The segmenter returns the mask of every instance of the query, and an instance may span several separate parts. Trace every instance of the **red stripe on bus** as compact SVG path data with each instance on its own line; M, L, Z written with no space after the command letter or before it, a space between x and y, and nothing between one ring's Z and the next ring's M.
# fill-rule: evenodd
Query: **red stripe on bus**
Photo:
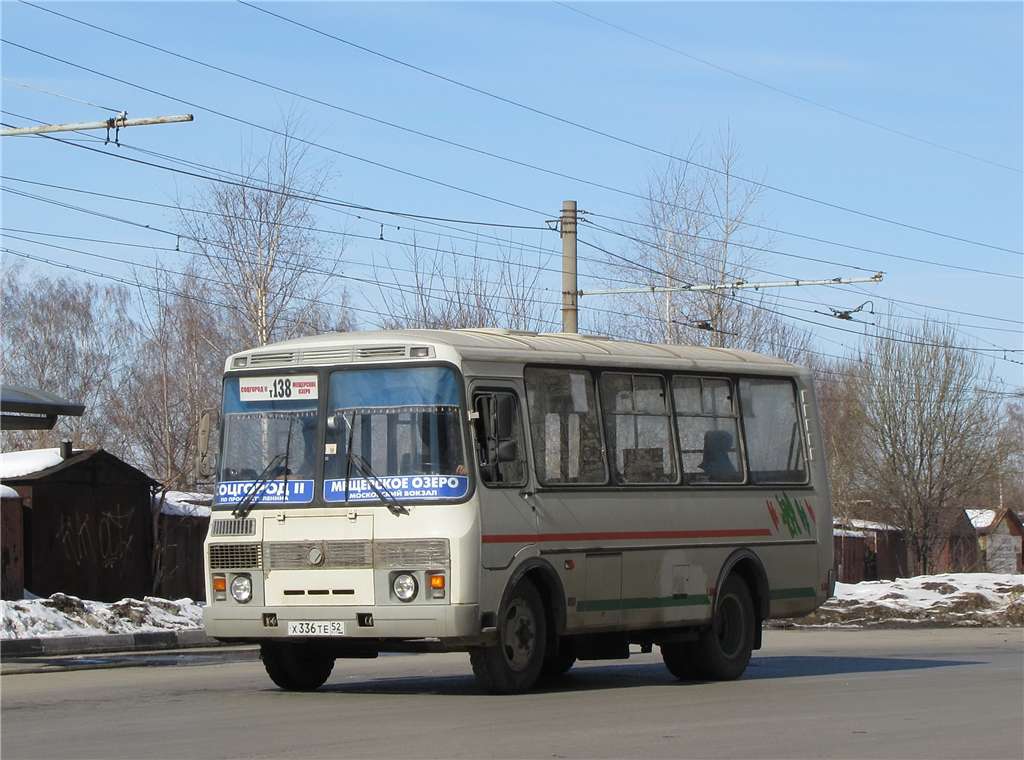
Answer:
M750 528L744 529L693 530L665 531L654 531L570 533L522 534L491 534L482 536L483 543L516 543L605 540L656 539L724 538L772 536L768 528Z

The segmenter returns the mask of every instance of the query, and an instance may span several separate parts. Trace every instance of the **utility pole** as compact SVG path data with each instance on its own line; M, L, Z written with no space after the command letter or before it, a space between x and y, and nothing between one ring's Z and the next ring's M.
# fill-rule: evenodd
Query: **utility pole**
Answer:
M573 200L563 200L559 227L563 248L562 283L562 331L566 333L578 333L578 301L577 260L577 203Z
M126 113L122 112L119 116L100 121L58 124L46 124L29 127L17 128L7 128L0 131L0 136L21 136L74 131L95 130L102 129L118 131L123 128L138 126L143 126L169 124L194 121L194 116L189 114L128 119Z

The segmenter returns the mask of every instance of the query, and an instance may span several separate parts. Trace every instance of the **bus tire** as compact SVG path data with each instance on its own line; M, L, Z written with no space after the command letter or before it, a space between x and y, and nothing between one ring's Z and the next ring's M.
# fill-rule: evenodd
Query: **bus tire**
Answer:
M575 663L577 659L572 639L565 637L555 638L556 644L555 652L548 652L545 656L542 668L542 676L549 678L561 676L570 670Z
M262 643L260 649L260 657L271 680L282 689L290 691L314 691L324 684L332 672L335 661L333 657L318 652L309 644L292 644Z
M688 642L668 642L660 644L660 649L665 666L673 676L680 680L696 680L697 674L694 665L695 652L693 644Z
M753 647L756 619L752 597L744 580L736 574L730 574L720 590L711 626L702 633L694 646L692 663L696 675L707 680L734 680L740 677L748 665Z
M481 686L489 692L507 694L524 692L532 688L540 677L545 658L546 642L546 615L541 597L534 584L525 578L517 582L498 614L498 643L492 646L470 649L470 658L474 674Z

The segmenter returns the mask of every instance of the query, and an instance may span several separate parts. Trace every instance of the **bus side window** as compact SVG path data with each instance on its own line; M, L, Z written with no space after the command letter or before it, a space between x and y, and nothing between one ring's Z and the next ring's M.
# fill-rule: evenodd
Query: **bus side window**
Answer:
M477 457L482 481L487 485L509 487L526 485L525 445L518 400L514 392L494 391L475 394L473 406L478 415L475 426Z
M718 483L742 483L744 479L740 450L740 437L732 383L729 379L677 375L672 378L672 385L678 434L682 456L684 481L689 484Z
M611 372L603 372L600 377L599 385L605 430L615 482L626 484L676 483L677 479L670 419L664 380L661 376Z
M795 385L789 378L742 378L739 382L742 413L751 479L755 483L802 483L807 481L803 439L797 411Z
M534 463L539 481L544 485L587 484L603 485L608 481L601 427L598 416L593 378L588 370L541 367L527 367L525 373L530 432L533 441Z

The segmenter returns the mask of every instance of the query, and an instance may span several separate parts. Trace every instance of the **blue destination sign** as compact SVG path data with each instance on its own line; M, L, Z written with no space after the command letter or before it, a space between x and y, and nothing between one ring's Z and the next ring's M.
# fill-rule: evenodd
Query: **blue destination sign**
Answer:
M413 475L409 476L385 476L373 479L373 485L386 494L390 493L396 500L439 500L458 499L464 497L468 491L469 483L469 476L447 475ZM378 501L379 499L371 484L371 479L363 478L354 478L349 481L348 501L355 502ZM328 502L345 502L346 479L329 479L324 481L324 499Z
M286 485L284 480L270 480L263 483L254 499L255 503L301 504L312 502L314 493L314 480L288 480ZM218 483L216 495L216 504L238 504L255 487L256 481L229 481Z

